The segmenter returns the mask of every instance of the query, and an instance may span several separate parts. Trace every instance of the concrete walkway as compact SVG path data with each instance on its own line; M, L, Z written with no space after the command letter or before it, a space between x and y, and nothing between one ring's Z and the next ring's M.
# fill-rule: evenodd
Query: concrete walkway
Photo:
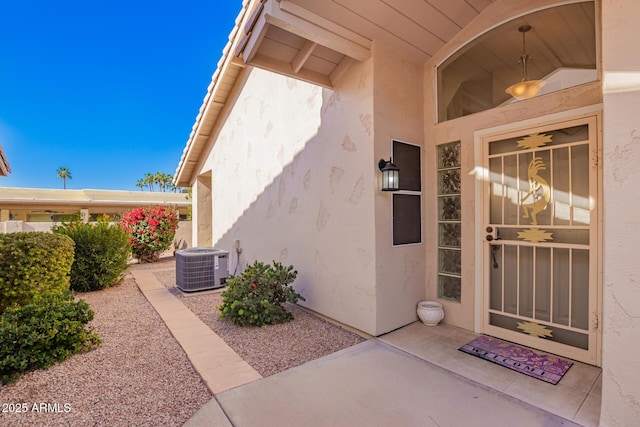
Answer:
M156 279L152 270L137 270L132 273L142 292L158 312L197 370L215 396L184 425L189 427L210 426L305 426L464 426L578 426L572 422L454 374L377 339L373 339L309 363L263 379Z
M156 310L174 337L182 347L194 367L214 395L224 391L262 378L262 376L247 363L177 298L155 277L153 269L148 270L134 270L132 273L141 291Z

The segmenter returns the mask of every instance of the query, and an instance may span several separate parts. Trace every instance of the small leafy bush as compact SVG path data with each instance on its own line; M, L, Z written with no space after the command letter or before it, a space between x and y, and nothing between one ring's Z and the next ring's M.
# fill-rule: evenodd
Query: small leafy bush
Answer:
M18 233L0 234L0 312L15 304L20 305L27 305L38 295L51 292L60 294L69 289L69 277L74 255L74 241L65 236L41 232L20 232Z
M65 235L71 238L75 243L75 255L70 274L70 286L72 290L83 292L100 290L120 283L124 277L123 272L128 268L128 259L131 252L129 244L129 236L121 227L110 225L108 221L100 220L97 224L93 224L76 221L62 224L53 228L54 233Z
M68 291L63 294L49 294L37 297L32 303L20 307L16 306L8 308L0 317L0 378L3 384L16 380L19 374L33 370L46 368L58 361L63 361L73 354L87 351L101 342L97 334L86 324L93 319L94 314L84 300L74 301L74 297Z
M273 261L273 266L256 261L253 265L247 267L240 276L231 276L227 281L227 289L222 292L223 302L218 308L221 312L220 318L227 318L239 325L253 325L260 326L285 322L293 319L293 315L282 305L286 302L295 303L299 300L305 299L291 287L291 283L296 279L297 273L292 266L285 267L281 263Z
M160 206L140 207L132 211L123 213L120 225L130 236L129 241L133 254L141 263L154 262L158 260L161 252L167 250L173 241L178 224L179 219L177 210L173 208Z

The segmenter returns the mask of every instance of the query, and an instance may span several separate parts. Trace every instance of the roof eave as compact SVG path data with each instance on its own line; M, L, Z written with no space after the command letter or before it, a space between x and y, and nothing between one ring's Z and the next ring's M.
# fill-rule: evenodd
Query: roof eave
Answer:
M216 100L216 95L221 85L233 85L237 78L237 69L246 66L242 62L237 60L234 54L235 48L244 33L242 29L249 17L251 11L260 4L262 0L244 0L242 8L235 21L235 27L230 31L229 39L225 47L221 58L213 75L206 94L184 149L179 163L175 173L173 183L178 187L190 187L194 179L194 172L196 165L200 162L199 156L200 152L198 149L200 144L205 145L209 137L209 132L218 115L220 108L220 102Z
M12 172L12 171L5 154L3 150L2 146L0 146L0 176L6 176Z

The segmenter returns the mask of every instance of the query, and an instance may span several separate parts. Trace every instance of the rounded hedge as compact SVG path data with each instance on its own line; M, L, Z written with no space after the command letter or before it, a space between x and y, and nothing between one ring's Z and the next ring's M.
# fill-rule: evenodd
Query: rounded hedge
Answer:
M36 296L48 293L55 293L62 294L69 289L69 277L74 257L74 241L66 236L42 232L19 232L17 233L0 234L0 312L13 305L25 305L30 303Z
M69 236L75 243L75 258L71 270L70 281L72 290L82 292L100 290L120 283L124 277L123 273L128 267L128 260L131 253L128 234L118 226L103 222L93 224L78 222L69 223L54 228L54 233Z
M16 380L19 374L36 369L44 369L77 353L85 352L100 344L101 340L88 324L93 319L94 313L84 300L75 301L74 297L68 291L60 295L50 293L38 297L30 304L8 308L0 316L0 381L5 384Z

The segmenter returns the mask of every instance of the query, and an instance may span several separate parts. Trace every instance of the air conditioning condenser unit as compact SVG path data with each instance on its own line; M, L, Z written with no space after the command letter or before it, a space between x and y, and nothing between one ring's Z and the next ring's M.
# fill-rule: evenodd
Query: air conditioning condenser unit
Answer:
M225 286L226 281L229 276L228 265L228 252L211 247L195 247L176 251L176 286L181 290L185 292L191 292L221 288Z

